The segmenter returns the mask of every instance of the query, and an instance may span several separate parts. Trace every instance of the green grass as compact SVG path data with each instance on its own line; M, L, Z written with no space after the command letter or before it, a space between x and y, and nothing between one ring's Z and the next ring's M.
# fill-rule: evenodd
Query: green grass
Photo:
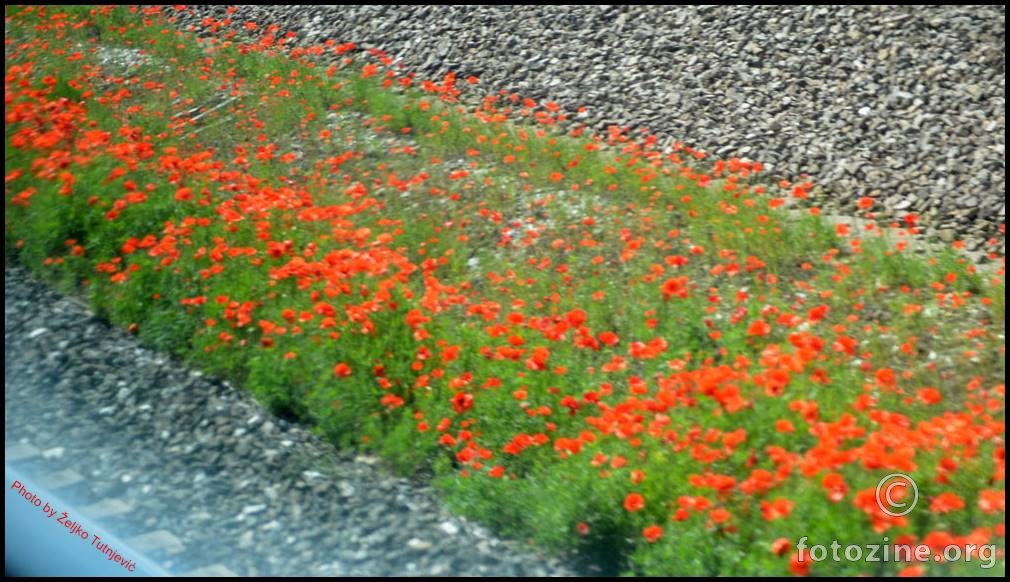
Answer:
M979 505L1003 487L1004 272L978 269L952 248L924 255L900 251L880 229L856 241L823 218L776 208L789 189L765 185L746 166L696 161L688 150L665 155L620 136L599 139L505 116L509 96L474 110L393 78L362 75L365 60L324 47L316 54L254 45L223 30L200 40L126 8L8 9L5 254L69 292L85 292L103 317L136 331L142 341L249 389L275 413L304 421L338 445L377 451L402 473L430 475L452 508L549 551L575 551L610 572L645 574L779 574L789 572L789 556L769 551L775 539L880 543L879 517L855 503L887 471L908 470L927 499L954 492L967 506L948 513L925 510L882 531L936 541L941 532L1001 544L1002 510ZM820 563L810 571L824 574L898 574L902 564ZM841 474L848 488L840 502L827 501L820 481L829 473ZM928 565L927 573L978 573L976 563ZM778 498L792 502L787 515L768 520L761 506ZM707 475L732 477L733 486L717 492L703 483ZM684 500L703 498L710 506L681 516ZM622 507L629 492L647 499L640 512ZM781 475L766 489L752 487L762 471ZM663 537L650 543L642 530L661 525ZM855 430L837 441L822 435Z

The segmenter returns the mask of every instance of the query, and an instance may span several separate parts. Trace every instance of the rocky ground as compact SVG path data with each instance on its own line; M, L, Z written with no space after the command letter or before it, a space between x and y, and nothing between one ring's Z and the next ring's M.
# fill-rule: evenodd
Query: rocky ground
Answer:
M978 248L1005 223L1005 7L757 7L239 6L234 20L278 24L312 43L330 38L385 50L407 68L434 78L449 70L482 78L470 95L502 89L589 110L584 121L600 129L610 124L641 127L725 157L742 156L766 162L773 175L796 179L805 173L822 186L820 203L846 211L860 195L874 196L896 216L915 211L942 240L966 237L969 248ZM21 268L5 267L5 462L63 495L124 537L147 542L159 563L173 573L261 575L565 575L572 571L444 512L427 488L392 476L374 459L337 452L303 428L270 416L246 393L183 368L176 362L140 347L131 336L98 322L82 305L33 282ZM207 16L225 17L225 6L199 6L180 15L183 26Z
M1005 224L1005 6L892 7L762 6L239 6L231 17L238 22L274 23L311 43L330 39L383 49L410 70L435 78L450 70L482 78L472 92L515 91L534 98L551 98L571 110L588 107L587 123L600 129L610 124L641 128L724 157L741 156L765 162L773 176L797 179L807 174L822 187L817 204L851 212L858 197L871 195L896 218L916 212L932 234L947 242L964 237L970 249L978 249ZM182 25L195 24L207 15L224 19L226 6L194 6L180 15Z
M22 268L5 267L5 463L25 476L27 488L46 487L74 505L86 530L100 525L173 574L381 576L398 575L534 576L570 574L562 565L500 540L481 527L447 514L426 487L393 476L373 458L340 453L301 427L271 416L247 393L184 368L167 357L140 347L134 338L95 319L80 302L60 296L30 278Z

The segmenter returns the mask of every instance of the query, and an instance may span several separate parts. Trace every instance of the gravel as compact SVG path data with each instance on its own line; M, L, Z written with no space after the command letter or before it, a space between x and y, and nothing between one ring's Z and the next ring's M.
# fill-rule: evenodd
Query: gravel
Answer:
M913 211L945 242L964 236L970 248L979 248L1005 224L1005 6L854 7L802 6L621 7L617 6L239 6L232 19L279 25L312 44L329 39L383 49L407 69L435 78L450 70L482 79L466 98L502 89L538 99L552 99L571 111L586 105L585 123L600 130L611 124L647 129L667 140L679 140L722 157L739 156L763 161L774 176L820 183L818 204L852 212L856 197L873 196L896 218ZM301 427L270 416L247 394L140 347L133 338L96 320L81 303L54 293L30 279L21 268L5 266L5 446L9 462L57 488L76 503L102 508L103 521L138 539L156 539L164 566L174 572L234 573L241 575L566 575L572 571L445 512L425 486L392 476L376 459L338 452ZM197 6L178 15L182 25L198 23L204 16L225 17L224 6Z
M238 23L276 24L312 44L329 39L383 49L405 68L436 78L450 70L482 79L469 96L505 89L538 99L552 99L571 111L586 105L589 116L580 120L599 130L611 124L647 129L667 140L675 139L723 157L740 156L765 162L772 176L796 180L808 176L820 186L813 201L829 209L853 213L857 197L872 195L892 218L916 212L930 233L949 232L965 239L970 249L977 249L1005 223L1005 6L398 6L239 6L231 17ZM206 16L225 18L225 6L195 6L178 16L182 25L196 24Z
M176 361L141 347L132 336L98 321L80 302L58 295L30 278L22 268L6 265L5 270L5 463L53 490L82 511L84 526L102 525L137 548L149 547L158 565L175 574L380 576L397 575L570 575L571 570L514 543L498 539L482 527L446 513L426 486L393 476L376 458L337 451L304 428L269 415L249 394L189 370Z

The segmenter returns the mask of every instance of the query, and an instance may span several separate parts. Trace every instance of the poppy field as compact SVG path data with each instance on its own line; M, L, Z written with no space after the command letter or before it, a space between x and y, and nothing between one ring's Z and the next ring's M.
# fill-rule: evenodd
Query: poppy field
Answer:
M654 137L615 128L599 136L578 125L579 112L491 88L477 106L458 99L462 85L481 87L477 78L417 79L381 52L334 41L307 47L274 26L208 19L199 31L182 31L157 10L120 7L5 8L5 254L69 293L83 293L100 316L192 366L237 382L277 414L304 422L338 445L376 452L402 473L431 479L452 509L545 551L577 553L609 572L645 575L1003 575L1005 379L1004 259L993 252L984 266L969 261L955 244L927 248L917 215L878 221L873 197L857 199L850 218L828 217L807 202L813 184L768 180L754 160L719 160L681 144L664 149ZM998 546L999 565L982 571L978 559L876 562L812 561L795 544L805 536L813 543ZM906 516L888 515L877 502L876 484L893 472L909 475L918 486L918 506Z

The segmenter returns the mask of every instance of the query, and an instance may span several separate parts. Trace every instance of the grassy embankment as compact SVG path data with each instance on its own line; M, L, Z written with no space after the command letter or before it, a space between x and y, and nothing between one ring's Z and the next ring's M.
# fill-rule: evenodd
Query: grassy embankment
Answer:
M787 208L805 195L806 185L761 185L757 166L737 160L712 162L686 148L667 154L618 132L597 138L558 131L555 107L502 96L470 111L453 102L455 79L423 84L386 71L344 44L289 50L269 29L256 44L243 41L226 25L202 41L177 31L158 17L117 10L6 8L5 252L68 292L85 292L99 313L152 345L250 389L276 412L306 421L337 443L378 451L401 471L431 474L451 506L502 531L548 548L577 549L619 571L647 574L813 574L984 573L978 563L814 562L796 552L800 537L812 544L926 543L932 548L1004 542L1004 270L982 274L952 249L924 257L905 250L915 219L856 232L807 212L791 219ZM920 504L908 517L889 517L873 501L880 477L899 471L915 478ZM509 110L527 110L532 124L513 124ZM872 220L872 199L859 211Z

